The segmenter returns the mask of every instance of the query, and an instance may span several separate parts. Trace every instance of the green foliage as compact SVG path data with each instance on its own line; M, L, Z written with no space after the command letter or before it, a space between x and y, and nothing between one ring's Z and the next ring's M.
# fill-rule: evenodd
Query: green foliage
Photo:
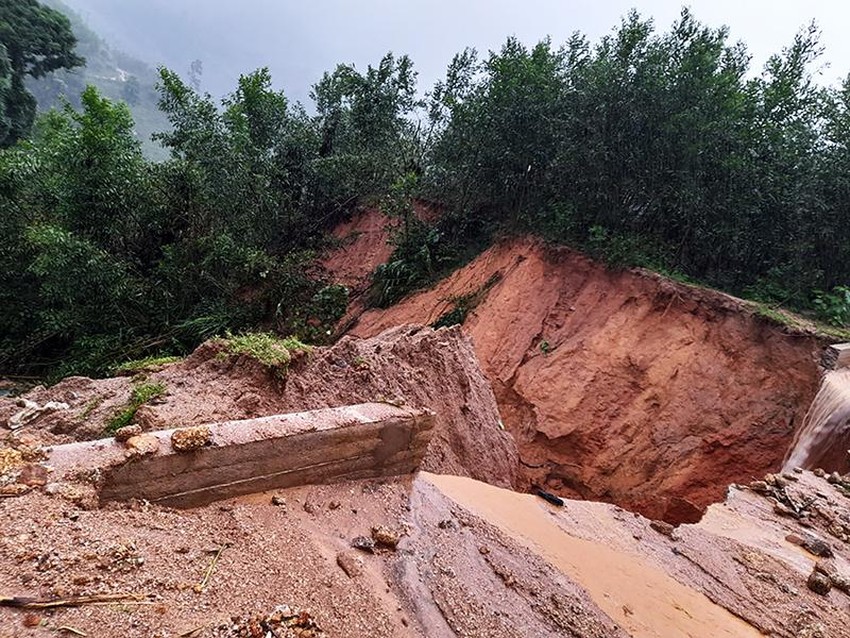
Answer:
M850 283L850 208L850 78L839 90L818 86L810 74L820 52L816 27L804 27L785 51L770 58L761 75L751 73L745 46L729 43L727 30L704 27L687 9L667 33L657 33L652 23L632 11L615 31L593 46L580 34L559 47L546 39L530 49L514 38L481 61L473 50L457 56L432 96L429 113L434 130L422 192L476 223L513 232L532 232L550 240L574 245L615 266L640 265L683 274L738 293L756 289L802 309L810 305L810 291Z
M830 292L826 292L818 290L814 292L814 296L813 305L819 317L828 323L839 328L850 327L850 288L843 286L837 286Z
M115 413L115 414L107 423L105 430L108 434L113 434L119 429L132 423L139 408L152 400L160 397L164 395L166 391L166 385L159 382L155 383L141 382L134 386L131 391L130 397L125 406Z
M483 302L489 292L502 278L499 273L495 273L487 281L474 291L465 295L455 296L450 297L448 301L452 304L453 308L442 315L432 324L432 328L449 327L455 325L462 325L465 321L468 315Z
M181 361L184 358L176 356L152 356L146 358L128 361L114 367L113 372L117 374L134 374Z
M8 147L28 134L35 118L36 100L24 85L25 77L39 78L60 68L69 69L83 64L85 60L74 53L76 41L67 18L61 13L43 5L35 0L5 0L0 5L0 147Z
M245 333L237 335L228 334L222 341L224 348L223 352L232 355L243 355L255 359L263 365L278 372L285 373L293 357L293 353L300 354L308 354L312 349L295 337L280 338L268 333L259 333Z
M41 3L67 16L73 33L77 41L75 51L85 59L85 66L72 69L59 69L38 79L28 78L26 87L36 99L38 111L43 113L53 108L61 109L67 101L76 109L82 108L81 95L89 84L95 86L101 94L112 100L124 100L131 109L135 123L134 132L146 157L157 160L165 159L164 149L150 140L151 134L166 127L168 121L158 109L158 95L155 86L158 77L155 70L144 63L111 47L87 25L82 17L61 0L41 0Z

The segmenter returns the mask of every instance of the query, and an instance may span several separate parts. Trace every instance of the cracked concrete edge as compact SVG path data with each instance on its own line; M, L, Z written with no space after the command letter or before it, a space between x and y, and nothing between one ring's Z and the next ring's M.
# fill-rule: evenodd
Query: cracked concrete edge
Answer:
M139 498L175 507L192 507L239 495L306 484L333 482L346 479L383 477L411 473L418 468L430 441L435 415L431 411L380 403L369 403L290 414L208 424L210 444L190 451L176 451L172 444L172 434L181 428L143 434L123 444L112 438L57 446L51 449L46 464L52 467L56 476L95 476L100 501Z

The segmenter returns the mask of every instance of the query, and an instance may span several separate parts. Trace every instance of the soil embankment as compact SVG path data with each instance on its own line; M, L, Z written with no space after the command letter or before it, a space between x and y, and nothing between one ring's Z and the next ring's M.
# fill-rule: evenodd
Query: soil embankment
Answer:
M429 324L455 308L458 297L478 295L478 303L463 323L494 391L506 426L517 441L527 480L573 497L614 502L652 517L677 522L697 520L706 504L721 500L728 485L777 470L817 388L820 342L811 336L784 333L783 328L756 316L742 301L717 292L680 284L646 272L612 271L569 249L555 249L533 239L514 239L495 246L432 288L412 295L391 309L365 311L349 333L369 338L390 326L412 322ZM366 253L368 243L383 241L379 233L359 236L358 256Z
M469 339L457 328L435 330L413 326L402 326L370 339L344 338L332 347L317 349L296 359L283 376L247 356L228 355L222 342L209 341L184 360L137 376L96 380L73 376L49 388L37 387L24 396L42 406L51 402L68 406L45 414L20 431L24 437L35 433L40 444L54 444L103 438L108 422L125 407L135 386L161 384L164 394L139 408L134 420L145 432L370 402L384 402L430 409L436 413L435 427L421 467L433 471L468 476L508 488L519 485L519 462L514 440L500 428L500 418L490 385L481 372ZM0 425L21 409L13 399L0 399Z

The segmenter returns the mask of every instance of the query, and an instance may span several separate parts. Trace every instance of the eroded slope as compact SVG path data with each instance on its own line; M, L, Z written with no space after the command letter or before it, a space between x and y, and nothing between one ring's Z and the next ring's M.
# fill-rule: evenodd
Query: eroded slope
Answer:
M532 239L517 239L498 244L430 290L413 295L391 309L365 312L350 333L368 338L390 326L411 322L432 323L456 306L457 297L479 293L480 304L470 312L464 324L495 393L504 422L517 441L528 480L574 496L618 503L651 517L677 521L695 521L706 504L721 499L728 484L747 481L778 467L817 387L819 344L814 337L784 333L781 328L757 317L738 300L717 292L681 285L647 273L609 270L568 249L554 249Z

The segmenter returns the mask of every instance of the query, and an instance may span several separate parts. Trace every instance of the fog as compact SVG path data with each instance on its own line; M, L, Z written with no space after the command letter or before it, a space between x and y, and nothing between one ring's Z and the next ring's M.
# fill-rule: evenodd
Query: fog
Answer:
M294 99L306 100L310 86L326 71L341 62L352 62L361 68L380 59L387 51L410 54L419 72L420 87L424 90L440 78L453 55L469 45L483 52L498 48L510 34L532 44L548 35L561 44L577 29L595 40L612 30L632 6L654 19L657 27L664 30L677 18L682 4L674 0L649 0L638 3L621 0L529 0L509 2L505 0L320 0L308 3L280 0L65 0L85 17L91 26L114 45L154 65L164 65L185 74L193 59L203 60L202 89L219 96L233 90L238 75L266 65L271 69L276 84ZM800 27L815 19L821 29L825 53L821 70L822 81L833 82L850 72L850 43L844 34L850 24L850 4L840 1L813 0L805 3L794 0L695 0L690 5L698 19L712 26L728 25L732 41L742 40L748 44L756 69L761 67L769 55L789 44Z

